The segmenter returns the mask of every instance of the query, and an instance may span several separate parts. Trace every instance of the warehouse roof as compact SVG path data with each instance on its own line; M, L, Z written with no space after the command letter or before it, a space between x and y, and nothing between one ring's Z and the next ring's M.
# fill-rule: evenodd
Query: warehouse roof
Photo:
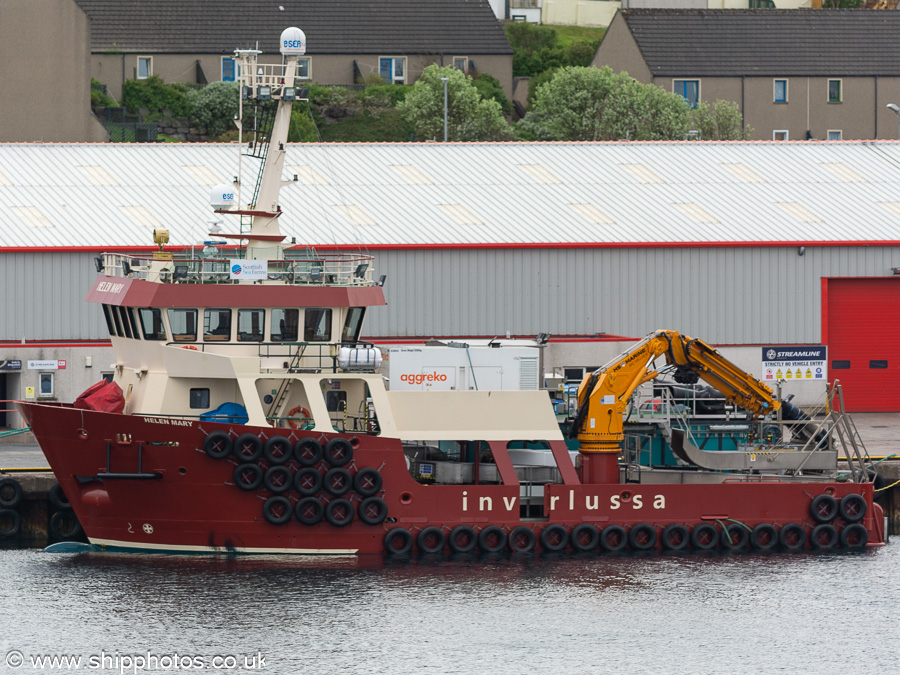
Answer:
M794 75L834 77L860 75L900 75L900 11L832 10L684 10L632 9L621 12L652 74L656 76L728 76L761 75L784 76Z
M289 26L300 26L308 37L308 54L379 54L387 56L413 54L512 54L512 50L487 0L190 0L75 0L91 20L91 48L93 52L113 51L165 53L232 53L236 45L258 48L267 53L277 53L280 33Z
M381 247L701 245L855 242L900 244L900 143L896 142L723 142L291 144L288 149L283 178L298 181L281 189L282 231L300 244ZM125 247L151 245L154 226L170 229L172 245L190 245L206 238L210 222L223 219L224 232L236 231L235 217L215 215L208 204L209 186L232 181L238 173L239 148L236 144L0 144L0 247ZM256 160L244 157L242 168L245 198L251 192Z

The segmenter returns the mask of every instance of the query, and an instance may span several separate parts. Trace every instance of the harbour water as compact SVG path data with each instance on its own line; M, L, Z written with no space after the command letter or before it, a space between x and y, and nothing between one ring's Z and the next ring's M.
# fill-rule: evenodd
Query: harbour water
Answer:
M113 554L48 554L36 549L0 550L0 673L71 672L76 670L107 673L174 672L361 673L894 673L897 660L896 636L900 633L900 545L891 544L856 554L619 555L431 558L389 561L349 558L152 556ZM45 656L74 657L67 666L39 660Z

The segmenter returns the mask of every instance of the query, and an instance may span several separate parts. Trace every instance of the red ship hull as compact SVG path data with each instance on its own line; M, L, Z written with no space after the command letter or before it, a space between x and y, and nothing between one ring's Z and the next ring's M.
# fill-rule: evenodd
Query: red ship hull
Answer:
M707 548L707 541L691 541L688 535L702 524L712 524L722 548L769 548L772 533L802 527L800 544L789 539L787 548L855 548L884 542L882 509L874 503L872 483L806 482L747 479L708 484L581 484L571 469L562 472L564 483L545 485L543 518L520 517L520 484L424 485L411 478L400 440L360 434L315 434L296 430L263 428L174 418L104 413L63 406L22 402L19 407L34 432L91 543L102 548L175 552L218 552L328 554L378 554L393 550L445 550L468 550L468 534L476 537L492 526L499 527L483 537L478 549L544 550L617 548L647 549L670 548ZM297 505L304 497L294 485L278 495L264 485L244 490L236 485L235 469L243 463L232 455L216 460L205 451L205 442L213 432L225 432L231 440L249 432L261 440L282 435L290 445L311 436L323 445L333 438L347 439L352 447L352 459L342 467L352 481L365 467L377 471L381 484L375 494L359 485L343 494L332 494L323 487L310 496L321 504L319 522L307 525L298 520ZM333 466L323 458L310 467L323 478ZM304 468L293 455L284 465L293 477ZM281 519L289 503L287 521L279 525L269 521L262 511L272 505L271 519ZM840 503L862 505L862 509L827 513ZM263 474L273 463L261 457L252 461ZM826 511L818 514L810 506L822 494L816 505ZM339 485L331 491L339 493L347 487Z

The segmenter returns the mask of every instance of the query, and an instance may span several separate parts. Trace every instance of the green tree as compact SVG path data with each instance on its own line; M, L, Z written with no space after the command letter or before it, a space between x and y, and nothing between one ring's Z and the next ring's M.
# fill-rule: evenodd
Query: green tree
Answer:
M435 64L426 68L421 76L411 88L404 101L397 106L420 139L443 139L443 83L440 78L447 77L448 103L448 139L454 141L508 140L512 135L509 126L502 114L501 105L494 99L483 99L469 77L457 69L450 67L440 67Z
M133 114L144 108L148 110L151 117L157 117L165 110L170 110L173 116L184 118L190 117L197 92L186 85L181 83L166 84L159 76L152 76L142 80L126 80L123 86L123 104Z
M515 21L506 24L505 32L511 46L514 50L537 51L542 48L549 48L557 45L557 34L554 29L523 21Z
M653 85L639 83L624 73L613 73L610 68L568 67L559 70L550 81L539 86L535 94L533 109L518 124L521 139L585 141L614 140L668 140L685 138L689 125L690 109L683 98Z
M718 100L712 103L706 102L699 102L697 107L691 110L691 129L698 131L702 140L746 140L750 138L752 131L749 127L743 128L743 119L737 103L730 101Z
M211 82L198 92L195 98L191 118L196 125L206 128L208 136L218 136L234 127L233 121L239 109L238 84L233 82Z
M512 115L513 111L513 107L512 103L505 94L499 81L494 77L486 73L482 73L475 78L472 83L479 93L482 99L492 99L498 102L504 115L508 117Z

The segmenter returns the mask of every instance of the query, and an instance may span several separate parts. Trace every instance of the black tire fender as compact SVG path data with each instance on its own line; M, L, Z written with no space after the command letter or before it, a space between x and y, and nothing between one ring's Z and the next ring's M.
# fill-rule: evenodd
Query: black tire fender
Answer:
M358 516L361 521L368 525L377 525L383 523L387 516L388 510L386 502L381 498L372 496L362 500L358 507Z
M320 500L315 497L309 496L298 501L294 509L294 514L296 518L301 524L309 526L316 525L323 519L324 513L324 506Z
M294 510L288 498L279 495L270 497L263 503L263 515L265 520L271 524L276 525L283 525L290 521L293 514Z
M301 496L310 497L314 495L320 491L322 487L322 474L317 470L311 467L306 467L300 469L294 476L294 488Z
M233 447L233 442L230 436L227 432L219 430L220 431L214 431L207 435L203 443L204 450L209 457L215 459L222 459L231 454Z
M477 536L474 529L468 525L459 525L452 530L448 538L448 542L451 549L454 553L468 553L474 550L477 544Z
M735 523L730 523L724 527L720 537L721 546L725 549L736 551L746 549L749 542L749 531L743 525Z
M569 541L569 534L565 527L557 523L553 523L543 528L540 533L540 542L541 546L545 551L552 552L557 552L564 551L568 545Z
M761 523L754 526L750 534L750 544L754 550L773 550L779 544L779 538L778 533L774 525L767 523Z
M83 530L75 514L70 510L62 510L54 513L49 522L49 529L50 533L55 539L64 540L69 540L81 536Z
M691 531L691 544L694 549L699 550L715 550L719 542L719 532L712 523L702 522L694 525Z
M353 486L356 492L364 497L368 497L376 495L382 489L383 480L380 472L373 468L369 467L365 467L358 470L353 479Z
M839 515L846 523L856 523L862 520L866 514L867 510L867 502L863 496L855 493L844 496L839 503Z
M21 502L24 495L23 490L19 482L15 479L10 477L0 479L0 508L5 509L15 509Z
M628 543L628 537L624 528L618 525L608 525L600 531L600 545L603 550L609 552L616 552L624 550Z
M385 535L384 540L384 547L387 554L392 555L404 555L409 554L412 549L414 539L412 533L408 530L401 527L390 529Z
M13 537L19 534L21 527L21 517L19 513L12 509L0 509L0 539ZM6 521L10 523L6 526Z
M268 467L264 474L263 481L265 488L274 494L282 494L290 490L293 484L293 475L287 466L279 465Z
M828 523L834 520L838 513L838 505L836 500L831 495L825 494L820 494L813 499L810 504L809 511L812 518L819 524Z
M489 525L480 531L478 537L478 544L480 551L487 553L495 553L503 551L506 548L508 539L507 534L499 526ZM491 539L495 540L491 544Z
M655 527L647 523L639 523L631 527L628 538L629 543L632 549L638 551L644 551L653 549L657 543L658 537Z
M809 540L812 548L818 550L829 550L835 547L839 540L838 532L834 526L829 523L821 523L813 528L810 534Z
M326 492L334 496L339 497L348 493L351 489L353 485L353 480L348 470L341 467L335 467L328 470L325 474L323 480L323 486Z
M840 535L840 542L841 548L850 550L857 549L861 549L865 548L868 542L868 530L860 523L851 523L842 528Z
M805 530L801 525L794 523L789 523L781 527L779 534L779 543L784 549L795 551L804 549L807 541L807 535Z
M238 436L235 440L233 446L233 455L240 461L245 463L254 462L259 459L262 453L262 443L259 437L251 433L246 433Z
M666 526L663 530L661 536L661 541L662 545L666 550L677 551L685 549L690 544L690 534L687 528L683 524L674 523Z
M315 438L307 437L299 440L294 447L294 456L301 466L306 467L310 467L314 466L320 462L323 456L323 449L321 444Z
M263 447L263 455L268 462L272 465L281 465L287 462L293 456L293 446L288 438L281 436L274 436L267 439Z
M239 488L246 491L252 491L258 489L263 480L263 471L256 463L244 463L235 467L233 474L234 483Z
M578 523L572 530L570 534L570 540L573 547L576 551L583 552L593 551L599 543L599 532L594 525L587 523Z
M349 524L353 520L354 514L354 510L353 506L349 500L342 498L334 498L325 506L325 518L328 523L336 527L343 527Z
M50 489L48 493L48 499L51 505L54 508L58 510L68 510L72 508L70 501L68 500L62 487L57 481Z
M422 529L417 536L416 541L419 551L424 554L434 554L442 552L446 544L446 536L444 532L441 528L434 526L429 526Z
M508 541L510 550L517 553L530 552L534 550L537 538L534 532L531 528L524 526L518 526L509 532Z
M332 438L326 445L324 449L324 457L333 467L340 467L344 466L350 462L353 456L353 446L349 441L343 438Z

